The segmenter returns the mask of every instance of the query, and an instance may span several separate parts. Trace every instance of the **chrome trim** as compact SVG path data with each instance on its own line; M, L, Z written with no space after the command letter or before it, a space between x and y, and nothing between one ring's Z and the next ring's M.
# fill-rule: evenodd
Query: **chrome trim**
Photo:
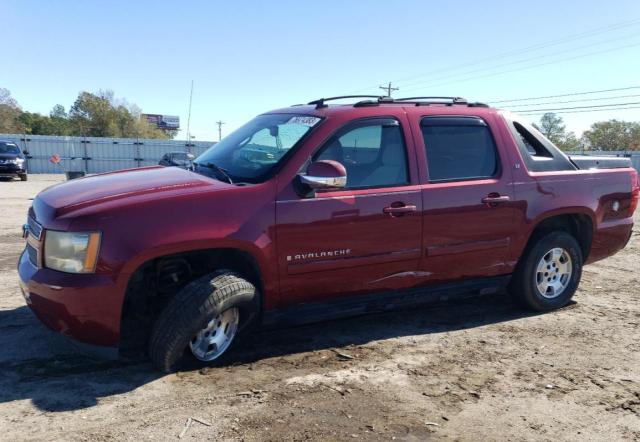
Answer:
M27 244L25 250L27 254L27 257L30 263L39 268L39 249L33 246L31 243L27 242Z
M324 177L303 175L299 175L302 182L308 185L314 189L341 188L345 187L347 182L347 176L331 177Z
M30 233L32 234L35 239L39 241L41 240L43 228L41 224L40 224L31 217L28 217L27 224L29 232Z

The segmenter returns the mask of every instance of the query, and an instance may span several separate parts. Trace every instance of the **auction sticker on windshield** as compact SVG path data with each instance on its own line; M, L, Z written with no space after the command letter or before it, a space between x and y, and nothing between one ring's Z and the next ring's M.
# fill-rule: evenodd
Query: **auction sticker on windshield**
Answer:
M305 116L299 115L293 117L287 121L287 124L297 124L312 127L320 121L321 119L317 117L311 116Z

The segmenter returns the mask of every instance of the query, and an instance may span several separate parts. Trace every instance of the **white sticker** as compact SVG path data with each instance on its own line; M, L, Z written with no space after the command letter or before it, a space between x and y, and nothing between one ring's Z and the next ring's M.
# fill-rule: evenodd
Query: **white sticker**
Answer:
M287 122L287 124L294 124L303 125L305 126L312 127L320 121L321 119L317 117L311 116L303 116L299 115L291 118Z

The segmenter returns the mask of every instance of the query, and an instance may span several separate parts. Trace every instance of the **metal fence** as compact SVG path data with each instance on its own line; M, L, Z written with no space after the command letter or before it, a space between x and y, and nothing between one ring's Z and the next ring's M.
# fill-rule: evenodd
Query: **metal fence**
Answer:
M608 156L625 157L630 158L633 167L640 172L640 152L632 151L583 151L565 152L569 155L577 155L600 156Z
M189 152L197 156L216 143L208 141L194 141L190 142L173 140L87 137L48 136L15 134L0 134L0 140L14 141L23 150L27 151L27 169L29 173L61 173L69 171L83 171L87 173L95 173L153 165L157 164L165 153L173 151ZM52 163L51 158L57 154L61 160L59 164Z
M87 173L95 173L153 165L157 164L165 153L173 151L182 151L191 153L197 156L216 143L211 141L193 141L189 143L185 141L149 139L121 138L47 136L16 134L0 134L0 140L12 141L19 145L21 149L29 152L27 163L28 173L62 173L68 171L83 171ZM630 158L635 169L640 171L640 152L618 151L578 151L566 153L572 155L621 156ZM54 164L50 160L53 155L58 155L61 159L60 164Z

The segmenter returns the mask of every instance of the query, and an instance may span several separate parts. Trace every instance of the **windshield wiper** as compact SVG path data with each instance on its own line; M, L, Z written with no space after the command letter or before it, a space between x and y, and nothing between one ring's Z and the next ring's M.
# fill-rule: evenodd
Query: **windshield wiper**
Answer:
M193 163L197 165L195 166L200 166L211 169L218 172L225 177L227 181L231 184L234 184L232 179L229 174L228 171L223 168L220 167L213 163L208 162L206 163Z

